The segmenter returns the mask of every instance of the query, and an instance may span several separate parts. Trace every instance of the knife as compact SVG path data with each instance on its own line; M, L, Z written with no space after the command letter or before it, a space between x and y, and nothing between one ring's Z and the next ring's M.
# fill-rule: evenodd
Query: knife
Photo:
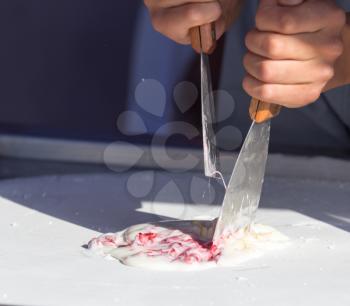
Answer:
M254 220L259 204L263 184L269 144L271 119L279 114L281 106L264 102L253 98L251 102L249 110L250 116L253 121L249 131L241 149L228 185L225 194L219 218L216 224L213 240L214 245L226 232L231 233L241 229L249 228Z
M200 54L201 62L200 69L201 67L201 108L203 147L204 161L204 172L206 177L219 177L219 154L216 141L215 131L213 126L215 122L215 109L210 66L209 58L209 54L213 52L216 46L216 38L215 23L199 26L191 29L190 32L192 47Z

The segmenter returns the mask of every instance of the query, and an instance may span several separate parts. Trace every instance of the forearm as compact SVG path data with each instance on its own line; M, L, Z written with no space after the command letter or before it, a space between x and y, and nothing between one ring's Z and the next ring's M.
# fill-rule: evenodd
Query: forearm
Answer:
M342 34L342 37L344 48L343 54L339 58L336 63L335 68L335 74L334 76L327 85L324 91L326 91L338 87L345 85L350 84L350 11L347 15L347 22Z

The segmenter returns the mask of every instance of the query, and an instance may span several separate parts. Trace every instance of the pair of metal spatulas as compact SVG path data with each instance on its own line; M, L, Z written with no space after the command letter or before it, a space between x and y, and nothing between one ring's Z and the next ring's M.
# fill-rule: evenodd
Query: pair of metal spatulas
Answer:
M220 214L216 224L213 240L214 244L226 231L234 232L240 229L249 227L252 223L259 205L264 177L268 151L270 132L270 122L273 117L277 116L280 111L281 107L277 105L257 100L253 98L249 110L250 116L253 122L239 154L231 177L226 190ZM214 98L213 96L208 55L215 49L216 43L215 26L211 24L191 29L191 35L192 45L195 50L201 54L201 84L202 106L202 117L204 160L204 165L205 175L209 177L215 177L219 172L219 159L213 124L215 120Z

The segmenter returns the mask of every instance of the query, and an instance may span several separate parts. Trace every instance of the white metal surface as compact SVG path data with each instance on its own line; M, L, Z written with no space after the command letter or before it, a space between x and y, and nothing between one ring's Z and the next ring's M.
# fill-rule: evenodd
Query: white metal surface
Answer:
M157 220L161 217L188 218L217 215L222 196L221 186L204 195L202 205L198 199L208 182L198 173L179 174L152 172L134 173L75 176L54 176L0 181L0 304L37 305L85 305L172 306L215 305L322 306L331 304L342 306L350 306L350 182L338 182L277 178L268 178L265 185L261 208L258 214L258 221L273 226L292 239L293 243L288 249L257 259L237 268L185 273L150 272L124 266L116 262L92 256L82 246L91 238L101 232L116 231L133 224ZM134 196L150 192L142 200Z

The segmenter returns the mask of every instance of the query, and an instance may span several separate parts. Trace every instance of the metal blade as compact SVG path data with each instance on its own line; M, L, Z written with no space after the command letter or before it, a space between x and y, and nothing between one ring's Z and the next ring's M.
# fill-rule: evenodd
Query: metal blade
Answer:
M215 119L214 97L213 95L211 75L209 59L208 55L202 52L201 53L201 90L202 124L203 143L204 157L204 172L206 176L211 177L217 177L219 169L219 161L218 152L216 144L216 138L213 126Z
M270 120L260 124L253 122L251 127L245 140L237 160L229 183L225 195L221 210L221 213L216 225L213 241L217 241L226 229L234 231L247 227L252 223L259 205L264 177L267 158L270 132Z

